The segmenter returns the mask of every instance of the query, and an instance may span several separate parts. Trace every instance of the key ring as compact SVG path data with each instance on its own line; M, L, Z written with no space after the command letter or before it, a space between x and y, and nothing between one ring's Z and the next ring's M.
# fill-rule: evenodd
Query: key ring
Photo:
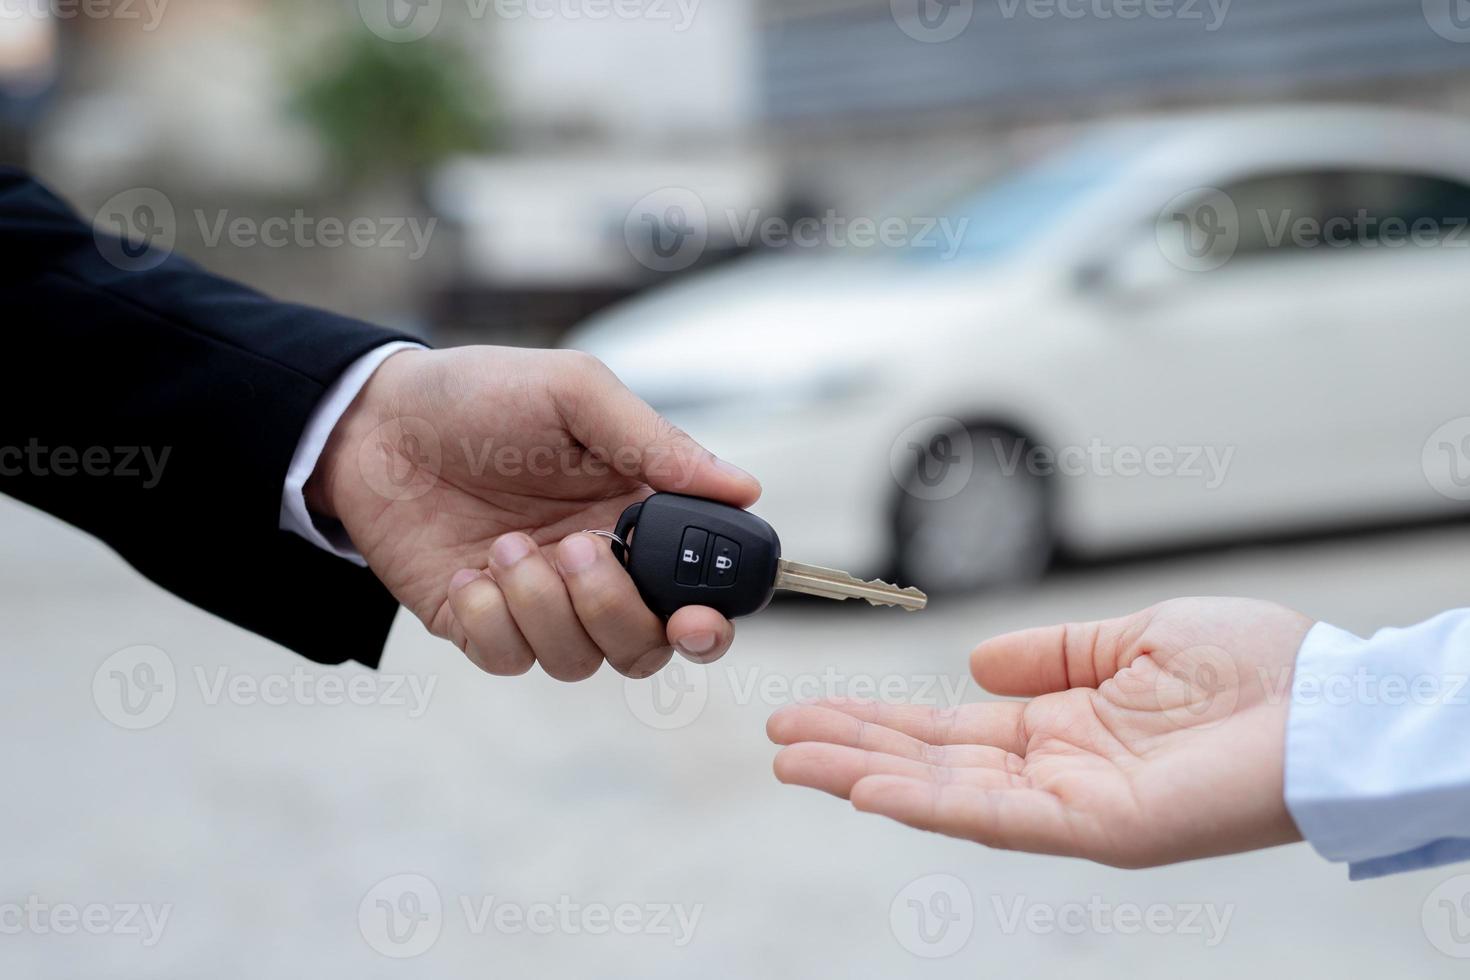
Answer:
M600 530L590 530L582 532L609 540L613 545L612 550L615 557L619 562L626 565L629 559L630 551L629 539L633 533L643 506L642 502L630 506L620 518L615 532Z
M587 530L582 533L604 538L613 542L618 546L626 550L628 546L622 537L612 532L600 530Z
M609 540L613 545L612 550L615 557L620 563L626 563L629 547L624 538L616 533L602 530L588 530L583 533Z

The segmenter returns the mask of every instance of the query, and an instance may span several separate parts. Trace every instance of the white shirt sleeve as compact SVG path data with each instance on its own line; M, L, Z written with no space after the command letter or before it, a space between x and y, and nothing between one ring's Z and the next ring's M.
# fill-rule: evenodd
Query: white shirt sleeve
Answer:
M1298 653L1287 732L1285 787L1287 806L1303 835L1328 861L1347 862L1354 881L1470 859L1470 609L1448 612L1414 627L1384 630L1366 640L1326 624L1318 624L1309 633Z
M364 567L366 562L350 541L341 525L324 519L318 520L308 511L304 489L318 462L337 423L377 369L391 356L404 350L424 349L422 345L406 342L394 342L375 349L354 362L328 390L310 417L293 456L283 489L280 528L297 534L324 550Z

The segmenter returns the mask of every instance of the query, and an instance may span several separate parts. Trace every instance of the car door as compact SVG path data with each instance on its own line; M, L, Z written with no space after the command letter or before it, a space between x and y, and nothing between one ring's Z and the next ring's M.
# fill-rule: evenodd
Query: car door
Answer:
M1329 247L1318 235L1360 188L1339 171L1294 170L1251 174L1173 201L1118 251L1099 283L1082 297L1101 326L1105 359L1115 365L1115 395L1078 406L1074 429L1102 442L1111 473L1099 473L1095 462L1073 496L1084 527L1125 544L1270 531L1331 522L1384 504L1381 477L1388 431L1414 427L1403 405L1407 380L1382 371L1386 356L1401 367L1407 359L1386 351L1392 336L1380 327L1384 309L1407 308L1426 289L1395 274L1392 261L1368 267L1349 247ZM1145 462L1121 473L1124 452ZM1424 356L1428 340L1412 345Z
M1318 384L1337 421L1332 438L1323 443L1333 455L1321 463L1351 483L1350 493L1339 489L1339 509L1363 517L1411 515L1453 506L1470 496L1470 462L1462 438L1470 433L1470 387L1464 382L1470 358L1470 303L1465 286L1470 268L1470 187L1456 177L1405 170L1364 169L1334 174L1325 219L1334 228L1312 252L1314 275L1303 280L1317 292L1304 312L1303 331L1321 339ZM1464 492L1444 494L1443 479ZM1323 495L1330 501L1333 488L1323 487Z

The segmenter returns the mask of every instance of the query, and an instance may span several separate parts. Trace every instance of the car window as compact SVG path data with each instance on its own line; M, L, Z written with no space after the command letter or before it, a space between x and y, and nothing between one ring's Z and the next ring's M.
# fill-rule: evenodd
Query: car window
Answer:
M1239 232L1236 256L1257 256L1313 250L1334 251L1368 248L1432 247L1453 244L1470 244L1470 186L1453 180L1418 173L1359 170L1284 172L1251 178L1222 189L1236 208Z

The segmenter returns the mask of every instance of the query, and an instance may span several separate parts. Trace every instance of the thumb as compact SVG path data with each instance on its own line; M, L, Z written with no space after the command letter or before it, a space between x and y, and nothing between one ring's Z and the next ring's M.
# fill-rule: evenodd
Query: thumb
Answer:
M733 464L720 460L628 389L611 371L595 359L576 395L576 410L568 415L570 433L594 452L602 453L619 473L642 480L655 490L702 497L746 509L760 498L761 486L753 476Z
M1031 697L1076 688L1095 688L1131 663L1141 653L1139 641L1152 616L1147 612L1117 619L1088 623L1050 626L1020 631L985 641L971 653L971 671L977 682L989 692L1005 696Z

